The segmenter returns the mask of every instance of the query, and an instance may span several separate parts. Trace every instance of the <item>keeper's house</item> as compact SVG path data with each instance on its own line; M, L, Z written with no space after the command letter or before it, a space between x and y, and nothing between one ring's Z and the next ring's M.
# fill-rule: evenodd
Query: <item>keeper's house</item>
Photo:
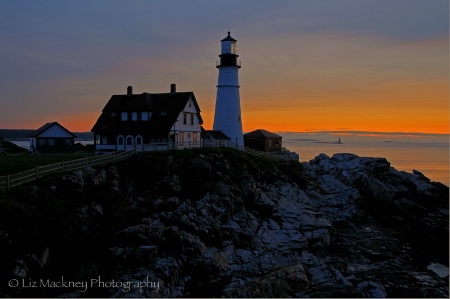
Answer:
M122 95L113 95L103 109L101 114L91 131L94 133L95 147L96 152L100 152L135 149L139 151L174 148L200 147L202 119L199 106L193 92L176 92L176 84L171 84L169 93L151 93L134 94L131 85L127 89L127 93Z
M51 122L44 125L35 131L30 135L30 148L32 152L45 153L68 153L74 151L74 140L76 137L76 135L69 131L57 122Z

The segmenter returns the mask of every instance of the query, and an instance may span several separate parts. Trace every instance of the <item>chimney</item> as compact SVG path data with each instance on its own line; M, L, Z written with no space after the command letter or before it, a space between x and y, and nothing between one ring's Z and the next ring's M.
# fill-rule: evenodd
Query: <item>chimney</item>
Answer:
M131 96L133 93L132 86L128 86L127 89L127 96Z
M170 92L171 94L175 94L176 92L176 84L171 84L170 88Z

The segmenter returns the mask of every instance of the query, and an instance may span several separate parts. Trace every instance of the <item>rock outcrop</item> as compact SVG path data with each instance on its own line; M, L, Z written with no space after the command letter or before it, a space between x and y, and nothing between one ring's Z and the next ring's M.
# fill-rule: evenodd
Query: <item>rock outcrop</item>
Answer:
M77 288L40 288L38 295L124 297L448 297L448 187L431 181L418 171L408 173L395 170L384 158L365 158L350 154L337 154L332 157L321 154L307 163L279 163L253 158L232 150L210 150L142 154L116 165L96 169L90 168L45 181L35 186L33 192L18 191L14 196L22 201L43 201L46 209L37 205L43 218L62 212L67 217L59 222L64 232L56 231L56 241L48 236L55 229L47 227L37 230L41 238L34 248L29 241L20 243L17 239L36 236L6 227L0 234L2 244L9 250L10 268L3 278L36 280L63 276L67 279L86 281L99 277L105 281L123 282L121 286ZM19 296L33 296L35 290L20 288L2 287L0 295ZM39 270L29 270L33 262ZM42 225L56 225L50 221Z

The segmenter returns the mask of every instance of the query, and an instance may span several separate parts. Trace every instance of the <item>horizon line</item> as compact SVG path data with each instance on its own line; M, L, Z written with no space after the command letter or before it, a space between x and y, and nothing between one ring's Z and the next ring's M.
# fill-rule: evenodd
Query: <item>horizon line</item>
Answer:
M446 135L450 136L449 133L436 133L428 132L406 131L380 131L358 130L354 130L348 129L350 130L316 130L294 131L285 130L271 131L274 133L285 133L306 134L329 133L366 133L379 134L400 135L407 135L405 134L412 135ZM37 130L30 128L0 128L0 130ZM75 133L93 133L90 131L72 131ZM251 132L255 130L244 131L244 133Z

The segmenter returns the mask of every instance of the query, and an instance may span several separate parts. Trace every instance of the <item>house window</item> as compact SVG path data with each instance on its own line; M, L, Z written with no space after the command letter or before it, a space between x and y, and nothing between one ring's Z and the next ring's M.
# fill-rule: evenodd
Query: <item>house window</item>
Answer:
M190 116L190 124L193 125L194 125L194 116L192 113Z
M148 121L149 117L148 112L141 112L141 117L142 121Z
M39 145L41 145L41 146L46 144L46 140L44 139L39 139Z
M136 112L132 112L132 118L131 116L132 121L134 121L138 120L138 113Z
M180 132L179 138L180 138L179 142L181 143L179 144L183 144L184 140L184 133L182 132Z
M52 146L55 145L55 140L53 139L48 139L48 145Z
M123 145L124 143L124 137L120 135L120 137L119 135L117 139L118 145Z
M132 146L133 144L133 137L131 136L127 136L126 139L126 146Z
M197 141L197 133L193 133L193 141Z
M183 124L186 125L187 123L187 116L185 112L183 115Z
M128 112L122 112L121 116L121 120L123 121L127 121L128 119Z
M142 136L138 135L137 137L136 135L135 141L136 139L135 143L138 145L143 144L143 140Z
M65 145L71 145L71 139L65 139Z

